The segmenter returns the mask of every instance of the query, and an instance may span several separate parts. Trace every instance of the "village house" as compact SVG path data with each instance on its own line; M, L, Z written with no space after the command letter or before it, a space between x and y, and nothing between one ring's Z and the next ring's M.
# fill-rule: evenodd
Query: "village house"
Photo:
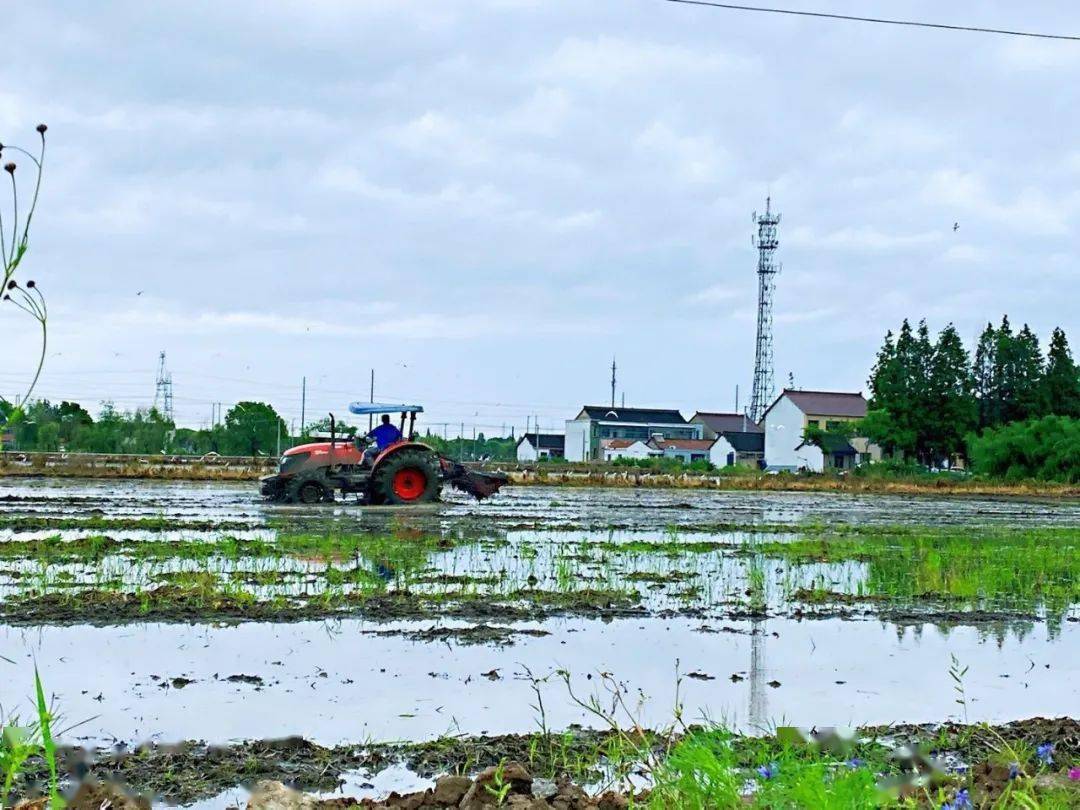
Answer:
M710 452L715 443L715 439L668 439L654 438L649 441L649 446L655 449L661 457L677 459L687 464L702 460L711 461Z
M530 433L521 437L517 443L516 452L517 461L525 463L532 462L546 458L564 458L565 438L562 434L536 433Z
M661 452L653 447L648 443L639 439L604 439L600 441L603 461L613 461L620 458L637 459L644 459L661 455Z
M843 439L833 435L825 437L822 447L806 442L805 435L808 427L833 432L845 423L861 419L866 416L867 402L861 393L812 391L785 389L766 411L761 422L764 432L764 457L768 470L807 470L820 473L828 469L845 470L863 462L881 460L881 449L864 438Z
M739 465L756 468L760 466L764 457L764 430L745 414L706 412L698 411L689 422L703 425L704 438L714 440L714 445L710 450L710 460L713 465L719 467Z
M599 406L585 406L575 418L566 422L565 457L571 461L585 461L604 460L606 452L602 442L613 439L640 441L646 443L655 438L664 439L703 439L703 428L700 424L689 424L679 411L670 409L631 408Z

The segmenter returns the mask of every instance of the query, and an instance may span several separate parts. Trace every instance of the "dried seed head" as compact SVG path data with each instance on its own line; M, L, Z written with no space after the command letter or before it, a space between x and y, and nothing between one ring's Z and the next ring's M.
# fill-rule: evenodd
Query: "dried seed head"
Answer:
M36 286L36 282L33 280L28 280L26 284L26 287L32 289Z
M9 289L13 289L18 286L16 280L13 279L8 282L7 287Z
M4 165L4 170L13 175L17 166L14 162L10 162Z
M36 128L36 132L43 134L47 131L47 125L44 123L39 123Z
M5 294L2 299L6 301L11 299L9 294Z

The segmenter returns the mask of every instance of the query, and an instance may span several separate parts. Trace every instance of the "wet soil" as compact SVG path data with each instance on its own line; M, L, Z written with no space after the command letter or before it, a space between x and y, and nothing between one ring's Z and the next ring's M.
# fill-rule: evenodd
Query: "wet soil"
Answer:
M15 596L0 602L0 623L14 626L83 624L101 626L140 622L231 623L254 621L285 623L348 617L379 621L410 619L462 619L500 622L541 620L562 616L610 618L648 615L630 593L589 590L558 592L524 589L499 597L479 594L436 598L402 591L383 595L341 594L331 601L315 597L286 604L279 601L260 601L220 594L209 598L201 591L174 585L166 585L138 593L85 590L76 593L56 592Z
M614 733L573 728L549 737L540 734L445 738L421 744L367 744L324 747L297 737L212 746L197 742L91 751L66 747L59 752L59 762L69 784L85 779L119 783L135 794L152 796L161 801L184 804L214 797L237 786L252 789L263 780L279 781L300 790L330 793L339 790L350 772L376 773L391 766L404 766L422 780L445 774L474 774L501 763L524 762L531 776L560 777L564 762L579 761L601 767L606 746L615 739ZM953 723L861 728L862 745L907 743L937 758L945 754L970 765L982 788L996 794L1002 787L993 783L1002 767L994 765L1003 744L1034 746L1052 743L1056 761L1067 764L1080 756L1080 722L1070 718L1033 718L996 726L966 725ZM32 760L24 771L18 793L31 796L47 777L46 763ZM744 746L736 745L744 767L754 767L762 746L747 737ZM416 806L391 802L383 805L370 802L365 806ZM566 806L596 807L596 803Z

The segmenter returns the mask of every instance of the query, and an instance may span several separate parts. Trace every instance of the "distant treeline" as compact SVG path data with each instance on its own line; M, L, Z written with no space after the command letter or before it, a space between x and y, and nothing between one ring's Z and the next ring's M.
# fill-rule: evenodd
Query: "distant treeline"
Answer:
M241 402L229 410L220 424L206 429L179 428L155 409L128 412L118 410L110 403L104 403L97 419L78 403L65 401L55 405L46 400L33 401L19 412L0 399L0 413L3 430L9 433L14 448L29 451L56 451L134 454L169 454L204 455L211 452L232 456L273 456L315 434L329 432L329 419L308 424L300 436L291 436L285 422L270 405L259 402ZM474 439L445 439L429 433L422 439L449 456L466 460L511 460L515 458L516 444L513 438L486 438L482 432ZM337 426L341 435L353 435L357 429L347 426Z
M5 419L4 430L13 434L14 447L21 450L137 454L160 453L202 455L209 452L241 456L274 455L279 447L288 448L291 442L286 424L269 404L242 401L227 412L222 423L207 429L178 428L155 409L128 412L118 410L109 402L104 403L96 420L79 403L64 401L55 405L46 400L38 400L28 404L18 412L0 400L0 412Z
M970 458L978 471L996 475L1029 476L1075 481L1080 477L1080 370L1074 361L1063 329L1054 329L1045 357L1034 332L1026 325L1014 333L1006 316L998 327L988 324L970 355L952 324L947 325L933 340L924 320L914 330L906 319L897 334L887 333L870 378L870 409L859 429L891 455L901 455L928 465L938 465L952 459Z

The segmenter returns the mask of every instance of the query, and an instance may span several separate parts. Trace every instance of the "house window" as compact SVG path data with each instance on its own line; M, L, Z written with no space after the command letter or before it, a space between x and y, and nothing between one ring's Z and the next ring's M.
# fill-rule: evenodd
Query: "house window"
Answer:
M840 420L830 420L822 422L822 426L829 431L835 431L840 429L844 422Z

